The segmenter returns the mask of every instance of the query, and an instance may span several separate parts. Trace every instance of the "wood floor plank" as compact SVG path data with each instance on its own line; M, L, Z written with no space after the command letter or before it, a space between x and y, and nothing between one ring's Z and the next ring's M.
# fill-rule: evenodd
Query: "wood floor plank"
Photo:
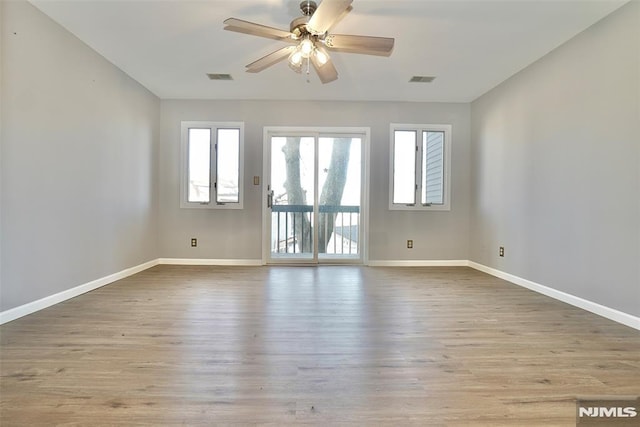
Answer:
M0 327L0 426L50 425L390 425L483 426L520 425L575 426L576 396L640 395L640 332L468 268L373 268L354 266L288 267L157 266L136 275Z

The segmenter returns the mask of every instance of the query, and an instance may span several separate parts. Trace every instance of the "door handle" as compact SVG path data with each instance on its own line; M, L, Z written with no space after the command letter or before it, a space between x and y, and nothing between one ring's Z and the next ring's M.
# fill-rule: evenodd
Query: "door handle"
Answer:
M267 197L267 207L270 208L273 206L273 201L274 191L272 190L268 192Z

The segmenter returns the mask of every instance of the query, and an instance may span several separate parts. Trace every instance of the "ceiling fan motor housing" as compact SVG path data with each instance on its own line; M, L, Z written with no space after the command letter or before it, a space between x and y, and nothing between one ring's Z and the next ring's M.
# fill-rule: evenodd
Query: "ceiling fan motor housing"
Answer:
M300 9L303 15L304 16L294 19L290 24L290 32L295 35L295 39L299 39L303 38L308 35L311 36L317 36L317 34L313 34L309 29L307 25L317 8L317 4L313 1L309 1L305 0L300 3Z
M310 16L303 16L293 20L290 25L290 32L295 35L295 39L301 39L306 35L311 33L307 30L307 25L310 19Z

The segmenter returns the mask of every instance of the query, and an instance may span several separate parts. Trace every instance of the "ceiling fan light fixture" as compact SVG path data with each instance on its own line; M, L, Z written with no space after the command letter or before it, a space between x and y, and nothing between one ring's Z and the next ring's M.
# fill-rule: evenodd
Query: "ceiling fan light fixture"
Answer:
M303 55L300 49L295 49L292 53L289 58L289 63L294 66L298 66L302 64L303 56Z
M290 62L289 63L289 68L293 70L293 71L297 73L301 73L302 71L302 63L294 64Z
M316 48L314 52L314 54L318 64L321 66L327 63L329 59L329 55L328 54L324 49L320 48Z
M304 58L299 46L290 54L288 61L288 64L291 69L297 73L301 73L302 69L302 66Z
M301 41L299 45L300 51L303 57L305 58L309 58L309 56L313 53L314 49L314 44L312 40L307 36Z

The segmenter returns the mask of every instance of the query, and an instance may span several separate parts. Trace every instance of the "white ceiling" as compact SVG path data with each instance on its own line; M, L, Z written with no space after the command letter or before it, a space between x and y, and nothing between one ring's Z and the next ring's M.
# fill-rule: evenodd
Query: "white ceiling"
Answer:
M258 74L245 73L245 65L285 45L283 42L223 30L223 19L233 17L288 30L290 20L300 16L299 0L64 0L30 0L33 4L159 97L165 99L373 100L402 101L470 102L624 4L628 0L495 0L354 0L352 10L332 29L331 33L395 37L395 48L390 58L334 52L330 54L340 75L337 81L322 86L312 68L309 79L290 70L284 61ZM233 81L211 81L205 73L230 73ZM408 83L413 75L437 76L433 83Z

